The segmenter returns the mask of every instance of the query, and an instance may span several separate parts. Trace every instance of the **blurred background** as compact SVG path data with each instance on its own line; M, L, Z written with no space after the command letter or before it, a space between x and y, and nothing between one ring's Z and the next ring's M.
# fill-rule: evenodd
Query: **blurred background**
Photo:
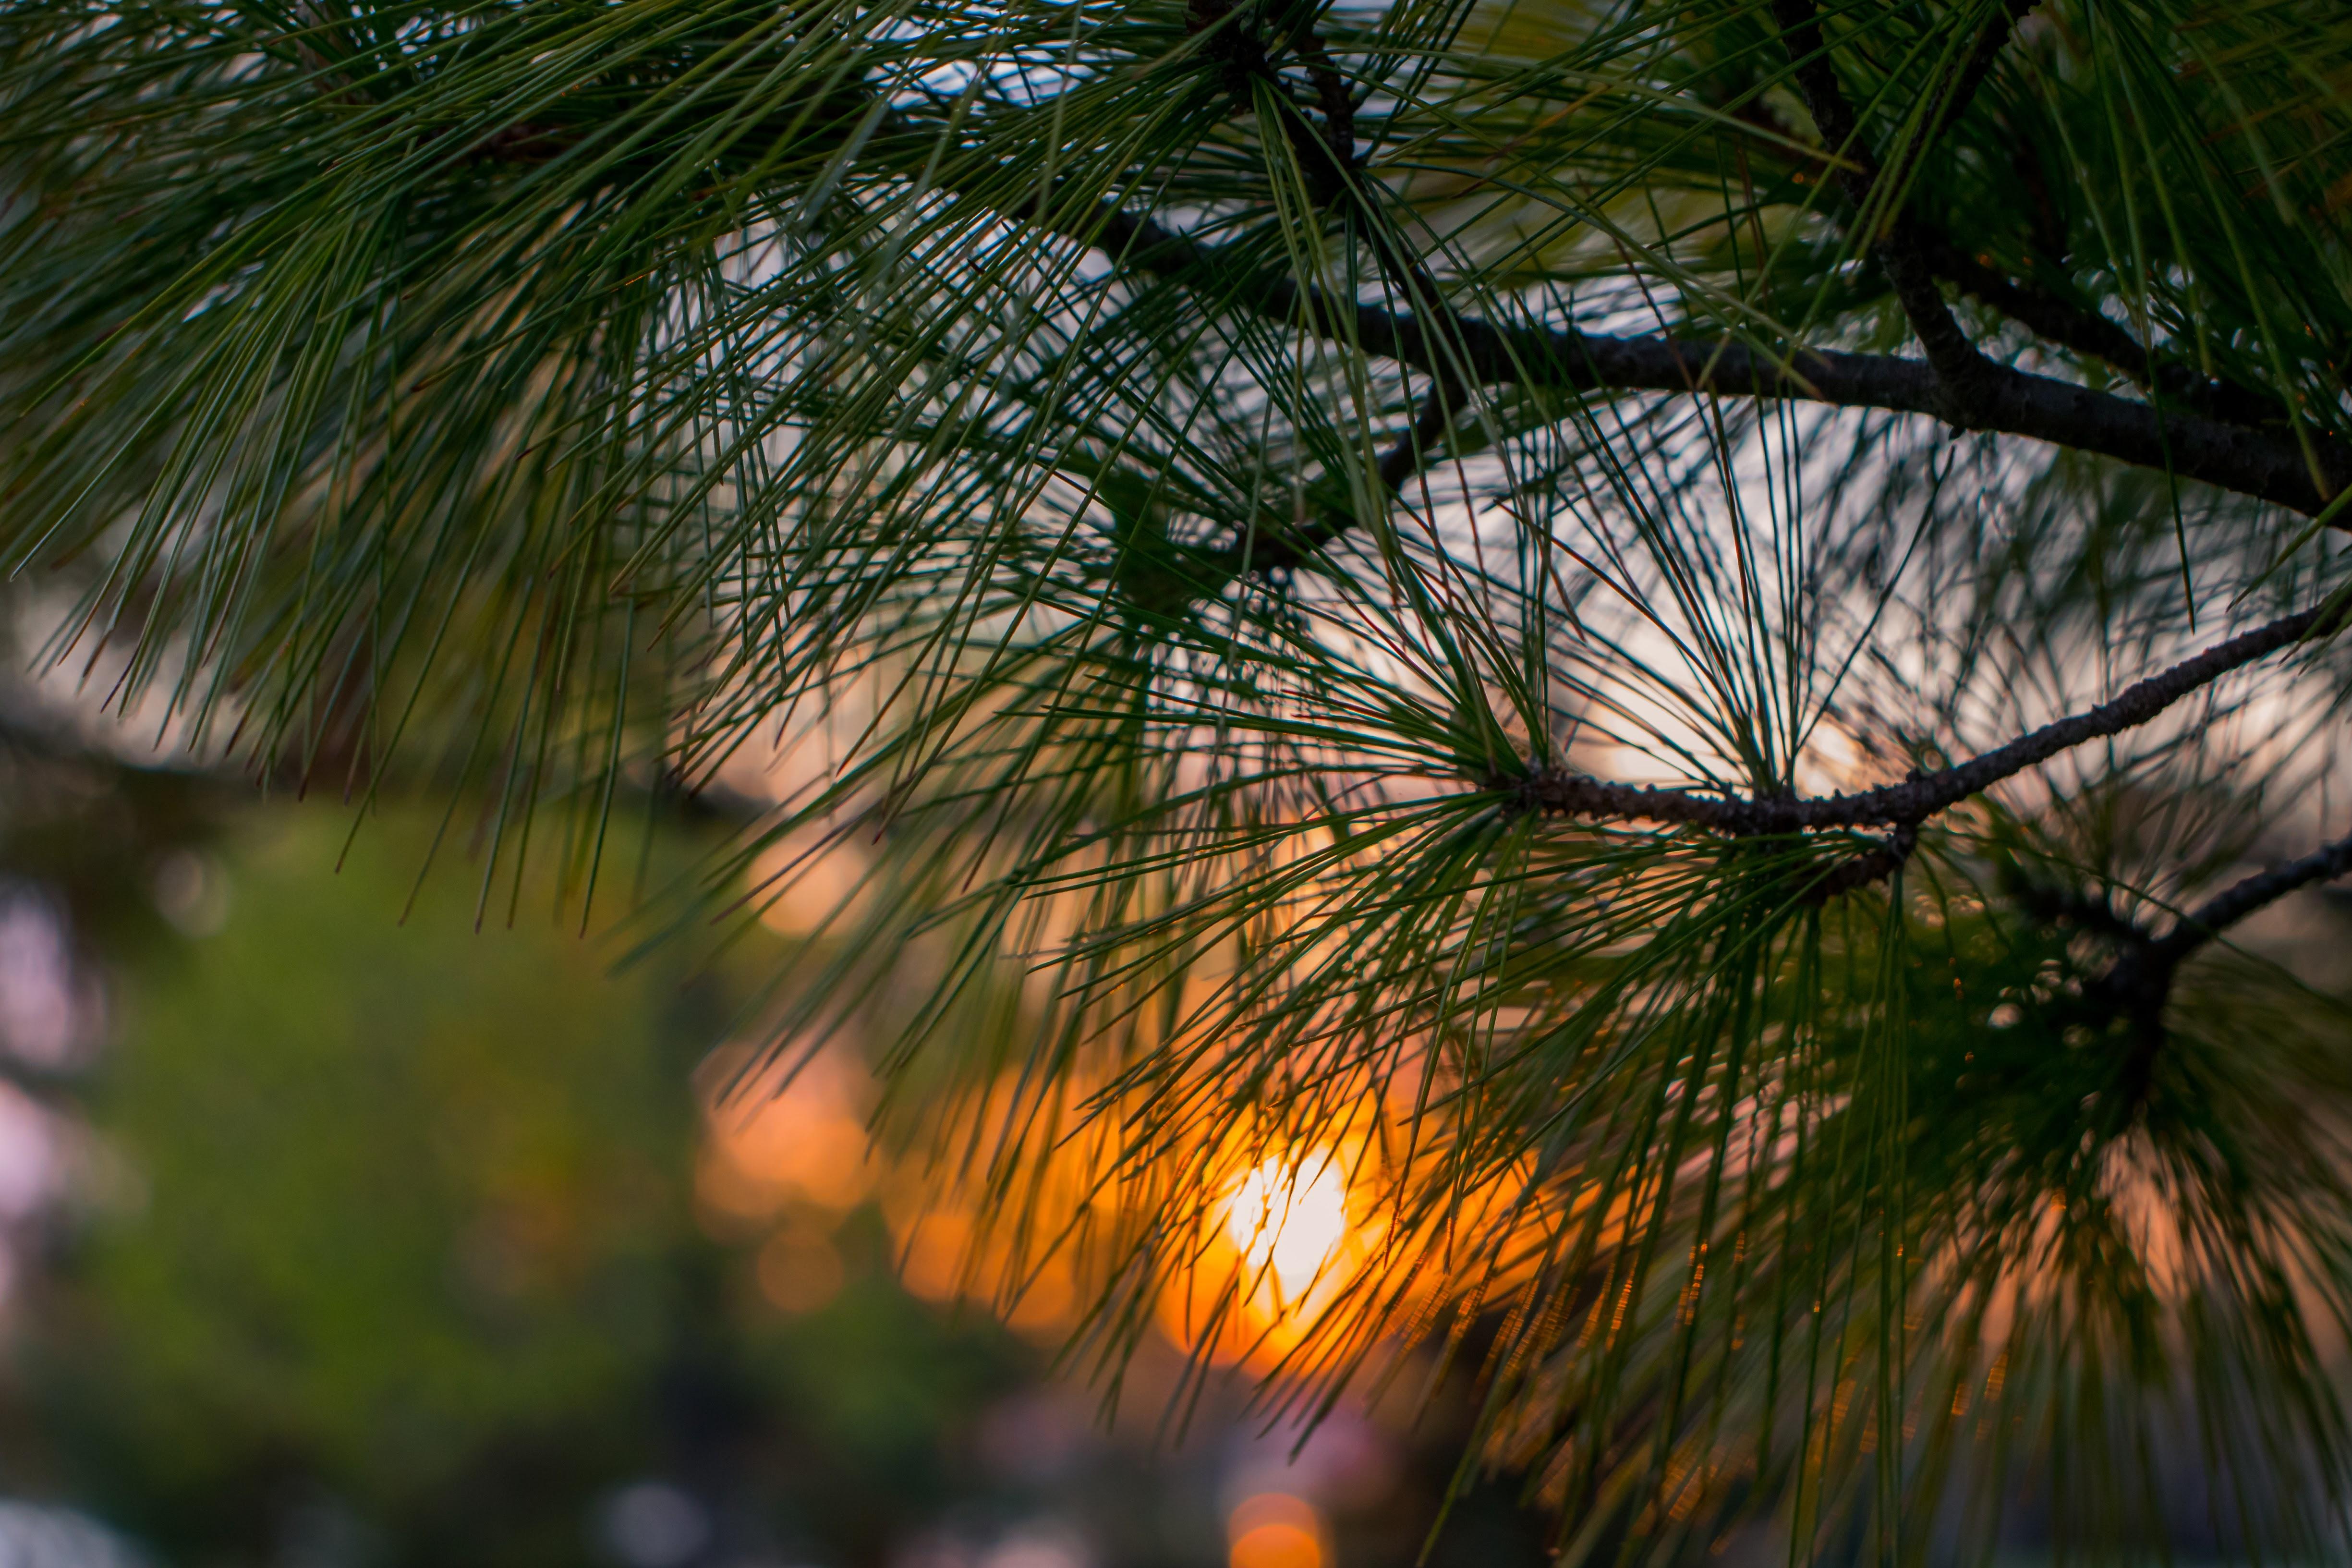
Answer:
M1335 1411L1310 1432L1246 1407L1253 1365L1226 1355L1202 1384L1169 1338L1150 1338L1114 1389L1055 1364L1076 1305L1044 1279L1008 1318L958 1298L957 1241L866 1142L866 1065L835 1048L788 1082L740 1082L744 1005L793 953L789 909L720 953L661 943L624 965L625 943L562 913L552 881L484 882L466 852L483 809L381 804L368 816L198 767L149 734L77 722L73 708L20 690L0 706L0 1563L209 1565L583 1564L653 1568L1505 1568L1542 1560L1545 1534L1511 1478L1474 1478L1452 1501L1469 1395L1438 1369L1381 1405ZM729 826L719 809L653 792L618 813L605 877L648 886L692 861ZM1279 1237L1236 1226L1236 1244L1312 1272L1347 1220L1307 1191Z

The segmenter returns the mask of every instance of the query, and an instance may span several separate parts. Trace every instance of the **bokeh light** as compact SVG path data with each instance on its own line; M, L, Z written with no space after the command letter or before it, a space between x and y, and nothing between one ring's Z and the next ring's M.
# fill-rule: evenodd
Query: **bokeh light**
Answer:
M1320 1519L1313 1506L1302 1499L1287 1493L1269 1492L1251 1496L1234 1509L1228 1518L1228 1568L1323 1568L1325 1558Z
M871 1089L860 1069L839 1053L780 1058L744 1076L745 1048L738 1047L715 1054L705 1071L707 1134L697 1173L697 1191L707 1223L721 1232L757 1228L774 1214L794 1206L843 1214L866 1200L872 1184L865 1106Z

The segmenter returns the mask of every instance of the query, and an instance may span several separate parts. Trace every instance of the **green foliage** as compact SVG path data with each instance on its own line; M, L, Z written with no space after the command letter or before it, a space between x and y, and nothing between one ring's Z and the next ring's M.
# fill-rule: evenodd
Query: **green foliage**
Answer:
M38 1360L65 1426L87 1426L100 1492L142 1525L193 1541L262 1529L302 1486L346 1489L368 1511L399 1514L469 1479L501 1445L543 1445L559 1431L602 1445L568 1458L564 1468L625 1472L634 1444L614 1448L606 1410L641 1404L674 1315L669 1255L691 1230L677 1173L693 1125L658 986L605 984L593 952L541 926L482 940L438 907L403 930L392 924L414 857L385 846L356 857L341 881L323 876L337 847L332 817L310 812L236 858L229 919L134 994L94 1110L97 1133L130 1190L93 1222ZM563 1517L558 1556L571 1556L582 1527Z
M2319 841L2341 752L2338 510L2350 451L2352 25L2336 4L2137 0L1385 5L938 0L201 5L22 0L0 16L0 348L7 562L90 563L57 647L126 650L129 675L281 765L486 787L492 874L519 862L543 803L572 806L551 853L583 892L603 859L614 780L647 766L696 782L780 733L826 765L709 878L717 900L781 848L780 898L854 858L863 889L781 984L780 1050L854 1027L898 1069L900 1134L931 1139L1016 1261L1060 1253L1097 1288L1082 1348L1113 1367L1196 1263L1236 1168L1344 1142L1386 1238L1291 1356L1294 1398L1334 1394L1396 1346L1494 1316L1489 1437L1536 1472L1579 1554L1673 1558L1765 1517L1798 1554L1989 1552L2014 1482L2046 1481L2063 1547L2123 1551L2179 1528L2235 1552L2318 1551L2352 1489L2325 1333L2352 1305L2342 1173L2345 1020L2335 1002L2227 943L2240 916L2347 867L2342 844L2254 881L2232 874ZM1821 803L1940 770L2074 712L2085 743L1988 773L1933 810ZM2267 663L2174 661L2292 609L2314 614ZM2179 1520L2157 1481L2170 1454L2214 1477L2207 1517ZM2178 689L2134 718L2099 704L2170 666Z
M239 818L221 846L229 900L219 930L132 967L114 1050L86 1101L104 1196L30 1298L16 1358L47 1452L26 1455L177 1562L275 1561L307 1512L340 1506L362 1535L361 1556L390 1563L574 1563L594 1560L593 1506L606 1489L649 1474L719 1482L749 1469L770 1521L840 1560L869 1561L945 1491L943 1437L1021 1374L1022 1353L992 1334L945 1326L870 1267L826 1310L786 1322L756 1300L748 1260L701 1236L689 1194L698 1113L687 1070L725 1013L715 975L686 986L675 964L614 978L605 951L541 921L477 935L459 896L428 896L406 924L394 923L432 823L396 815L333 869L345 823L319 809Z

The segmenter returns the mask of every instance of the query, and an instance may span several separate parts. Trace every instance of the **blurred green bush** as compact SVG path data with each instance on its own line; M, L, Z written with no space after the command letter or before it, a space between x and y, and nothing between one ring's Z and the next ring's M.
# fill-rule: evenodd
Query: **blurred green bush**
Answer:
M878 1563L908 1528L965 1489L952 1438L986 1402L1031 1374L1027 1350L981 1319L948 1322L889 1282L878 1224L851 1225L852 1278L828 1307L789 1318L759 1300L741 1252L705 1237L693 1212L694 1066L741 1000L729 970L689 971L677 945L616 974L613 950L555 921L552 886L524 882L516 922L472 930L475 888L456 866L437 871L398 924L435 824L398 815L369 825L333 875L349 814L313 808L247 813L204 856L199 899L175 863L184 941L148 945L115 976L118 1012L98 1074L73 1097L90 1131L80 1188L90 1199L20 1292L18 1460L181 1563L572 1563L627 1557L595 1522L620 1488L653 1476L703 1510L703 1529L675 1541L679 1562ZM682 828L646 845L656 873L693 847Z

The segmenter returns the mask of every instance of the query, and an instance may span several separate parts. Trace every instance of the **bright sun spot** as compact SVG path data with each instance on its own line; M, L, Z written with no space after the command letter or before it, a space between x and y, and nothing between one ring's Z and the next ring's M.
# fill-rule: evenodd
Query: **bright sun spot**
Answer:
M1314 1150L1295 1163L1276 1156L1258 1165L1240 1181L1227 1203L1225 1219L1228 1234L1254 1274L1270 1264L1279 1292L1295 1300L1308 1289L1347 1235L1346 1182L1336 1157L1325 1150Z

